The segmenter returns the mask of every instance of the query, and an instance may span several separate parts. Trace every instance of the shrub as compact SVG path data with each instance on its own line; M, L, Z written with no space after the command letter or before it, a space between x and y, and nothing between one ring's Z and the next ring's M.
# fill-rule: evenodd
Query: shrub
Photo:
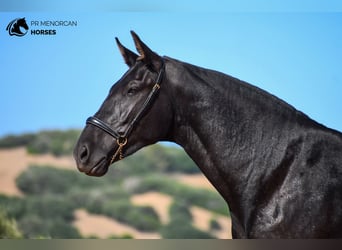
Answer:
M216 219L212 218L210 221L210 230L221 230L222 228L218 221Z
M169 213L170 215L173 220L181 220L185 223L187 223L191 224L193 219L192 215L189 209L187 204L184 202L173 202L169 209Z
M213 239L214 237L208 233L202 231L195 228L190 224L184 222L180 220L172 220L168 225L164 226L161 230L161 234L164 239Z
M119 187L114 186L109 186L107 187L101 187L88 190L86 189L81 190L79 189L75 189L69 192L67 199L74 204L74 207L84 207L90 212L98 214L106 214L104 207L110 202L120 201L124 200L128 202L129 198L128 194L124 190Z
M188 208L185 203L178 203L174 202L170 207L170 211L171 219L169 224L165 226L161 229L161 234L163 238L174 239L210 239L214 237L208 233L202 231L197 229L192 226L192 216Z
M53 130L51 131L44 131L37 133L34 137L27 145L28 152L34 154L38 154L51 153L57 156L66 155L70 155L72 152L77 139L79 137L80 131L78 130L69 130L65 131Z
M70 203L60 196L45 195L43 196L37 196L29 197L26 201L26 206L25 206L27 214L34 214L39 215L39 217L43 219L48 220L54 219L61 220L68 222L72 222L74 218L73 213L74 207Z
M31 213L24 217L19 221L19 225L24 233L25 238L81 238L81 236L76 228L75 228L68 222L59 218L51 218L47 219L42 217L37 214L33 214Z
M169 195L174 196L175 200L180 202L182 201L186 203L191 204L205 208L221 214L228 215L228 209L226 204L221 196L216 192L211 191L206 189L194 188L188 186L175 181L162 175L156 174L148 176L142 179L139 186L137 186L133 192L142 193L153 190L157 190L160 192L165 193Z
M25 200L21 198L15 197L8 197L4 195L0 195L0 207L1 207L6 210L7 213L9 217L15 218L17 220L24 216L26 212L26 207Z
M61 220L52 221L54 222L49 225L49 234L50 234L52 238L61 238L72 239L81 238L81 236L78 230L71 225L71 224Z
M154 209L148 206L135 206L131 204L129 200L121 199L122 200L109 201L105 204L104 204L102 213L117 220L121 222L126 223L140 230L145 231L155 231L159 229L160 225L159 217L158 216Z
M51 236L49 232L49 227L47 221L39 216L38 214L30 213L28 213L18 221L19 226L23 233L25 238L47 238L45 237L51 238Z
M141 175L148 174L155 172L164 173L173 173L177 172L188 173L196 173L200 172L199 168L194 163L189 156L187 156L183 149L177 147L163 146L165 145L155 144L156 145L149 146L135 153L134 155L130 156L123 161L116 163L116 167L115 171L108 173L114 177L123 176Z
M21 233L18 229L16 223L13 219L9 219L4 209L0 208L0 239L17 239L22 238L22 234Z
M70 129L65 131L54 130L48 131L43 131L34 134L32 133L20 135L9 135L4 137L0 139L0 148L11 148L16 147L23 146L27 147L29 153L38 154L51 153L57 156L64 155L70 155L76 142L76 141L80 134L80 130L74 130Z
M16 179L16 183L19 189L26 194L35 195L39 195L51 193L64 193L71 188L70 187L74 185L78 177L70 171L58 169L50 167L46 167L30 166L26 171L19 175L20 176Z
M0 139L0 148L10 148L26 146L34 139L35 135L33 134L24 134L19 136L13 135L9 135L4 137Z
M42 237L67 238L79 238L80 236L76 229L71 226L71 224L74 219L73 212L75 208L72 203L71 203L62 196L52 195L42 195L40 196L28 196L24 198L6 198L2 196L0 200L0 204L6 207L9 215L16 218L19 228L25 238L38 238Z
M49 166L30 166L27 170L20 174L16 180L16 183L18 187L23 193L31 195L56 194L64 194L75 188L89 190L99 188L108 185L106 179L90 178L75 171L51 167Z
M20 174L16 180L17 185L20 190L26 194L30 194L31 195L36 194L59 193L64 193L68 188L68 186L75 182L73 176L68 174L64 171L57 170L52 168L41 167L31 166L24 172Z
M133 239L133 236L129 234L124 234L122 235L111 235L107 238L110 239Z

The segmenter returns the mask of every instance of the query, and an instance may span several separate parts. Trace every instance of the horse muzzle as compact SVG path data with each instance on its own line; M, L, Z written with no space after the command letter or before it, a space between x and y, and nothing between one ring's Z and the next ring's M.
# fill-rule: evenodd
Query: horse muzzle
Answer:
M78 170L90 176L95 176L99 177L105 175L107 172L110 164L110 160L105 156L100 157L96 159L93 159L89 156L91 156L89 148L88 149L87 145L76 146L74 152L74 156Z

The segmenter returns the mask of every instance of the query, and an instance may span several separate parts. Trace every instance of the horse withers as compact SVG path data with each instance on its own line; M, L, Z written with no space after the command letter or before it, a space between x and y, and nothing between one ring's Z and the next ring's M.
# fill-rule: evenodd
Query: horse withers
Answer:
M129 69L111 89L109 94L96 114L89 118L74 150L74 155L79 171L91 176L103 176L111 164L127 156L148 145L161 141L171 141L181 145L229 205L232 221L232 233L234 238L326 238L342 236L342 134L316 122L280 99L254 86L222 73L198 67L167 57L161 57L144 44L135 33L131 32L139 55L127 49L116 39L120 51Z

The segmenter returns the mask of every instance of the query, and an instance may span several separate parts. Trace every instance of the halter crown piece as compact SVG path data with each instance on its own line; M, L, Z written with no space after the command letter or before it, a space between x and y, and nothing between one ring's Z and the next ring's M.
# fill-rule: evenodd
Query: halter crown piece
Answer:
M119 160L123 160L124 156L122 151L124 146L127 144L129 136L136 123L140 121L147 109L153 104L159 90L161 86L162 80L165 70L164 60L162 60L161 68L158 74L157 79L152 89L144 102L142 106L128 126L124 134L120 135L117 131L114 130L106 123L94 116L89 117L86 121L86 124L90 124L94 126L99 128L114 138L116 143L118 147L115 151L111 159L111 165L116 159L119 155Z

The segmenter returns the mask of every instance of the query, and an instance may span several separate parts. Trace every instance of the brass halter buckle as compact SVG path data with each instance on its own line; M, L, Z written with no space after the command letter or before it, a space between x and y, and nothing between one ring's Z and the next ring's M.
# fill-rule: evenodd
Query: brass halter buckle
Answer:
M123 138L119 137L121 138L116 139L116 142L118 146L118 148L113 155L110 163L111 165L114 162L118 155L119 155L119 160L122 160L124 157L122 151L123 147L127 144L128 141L127 138Z

